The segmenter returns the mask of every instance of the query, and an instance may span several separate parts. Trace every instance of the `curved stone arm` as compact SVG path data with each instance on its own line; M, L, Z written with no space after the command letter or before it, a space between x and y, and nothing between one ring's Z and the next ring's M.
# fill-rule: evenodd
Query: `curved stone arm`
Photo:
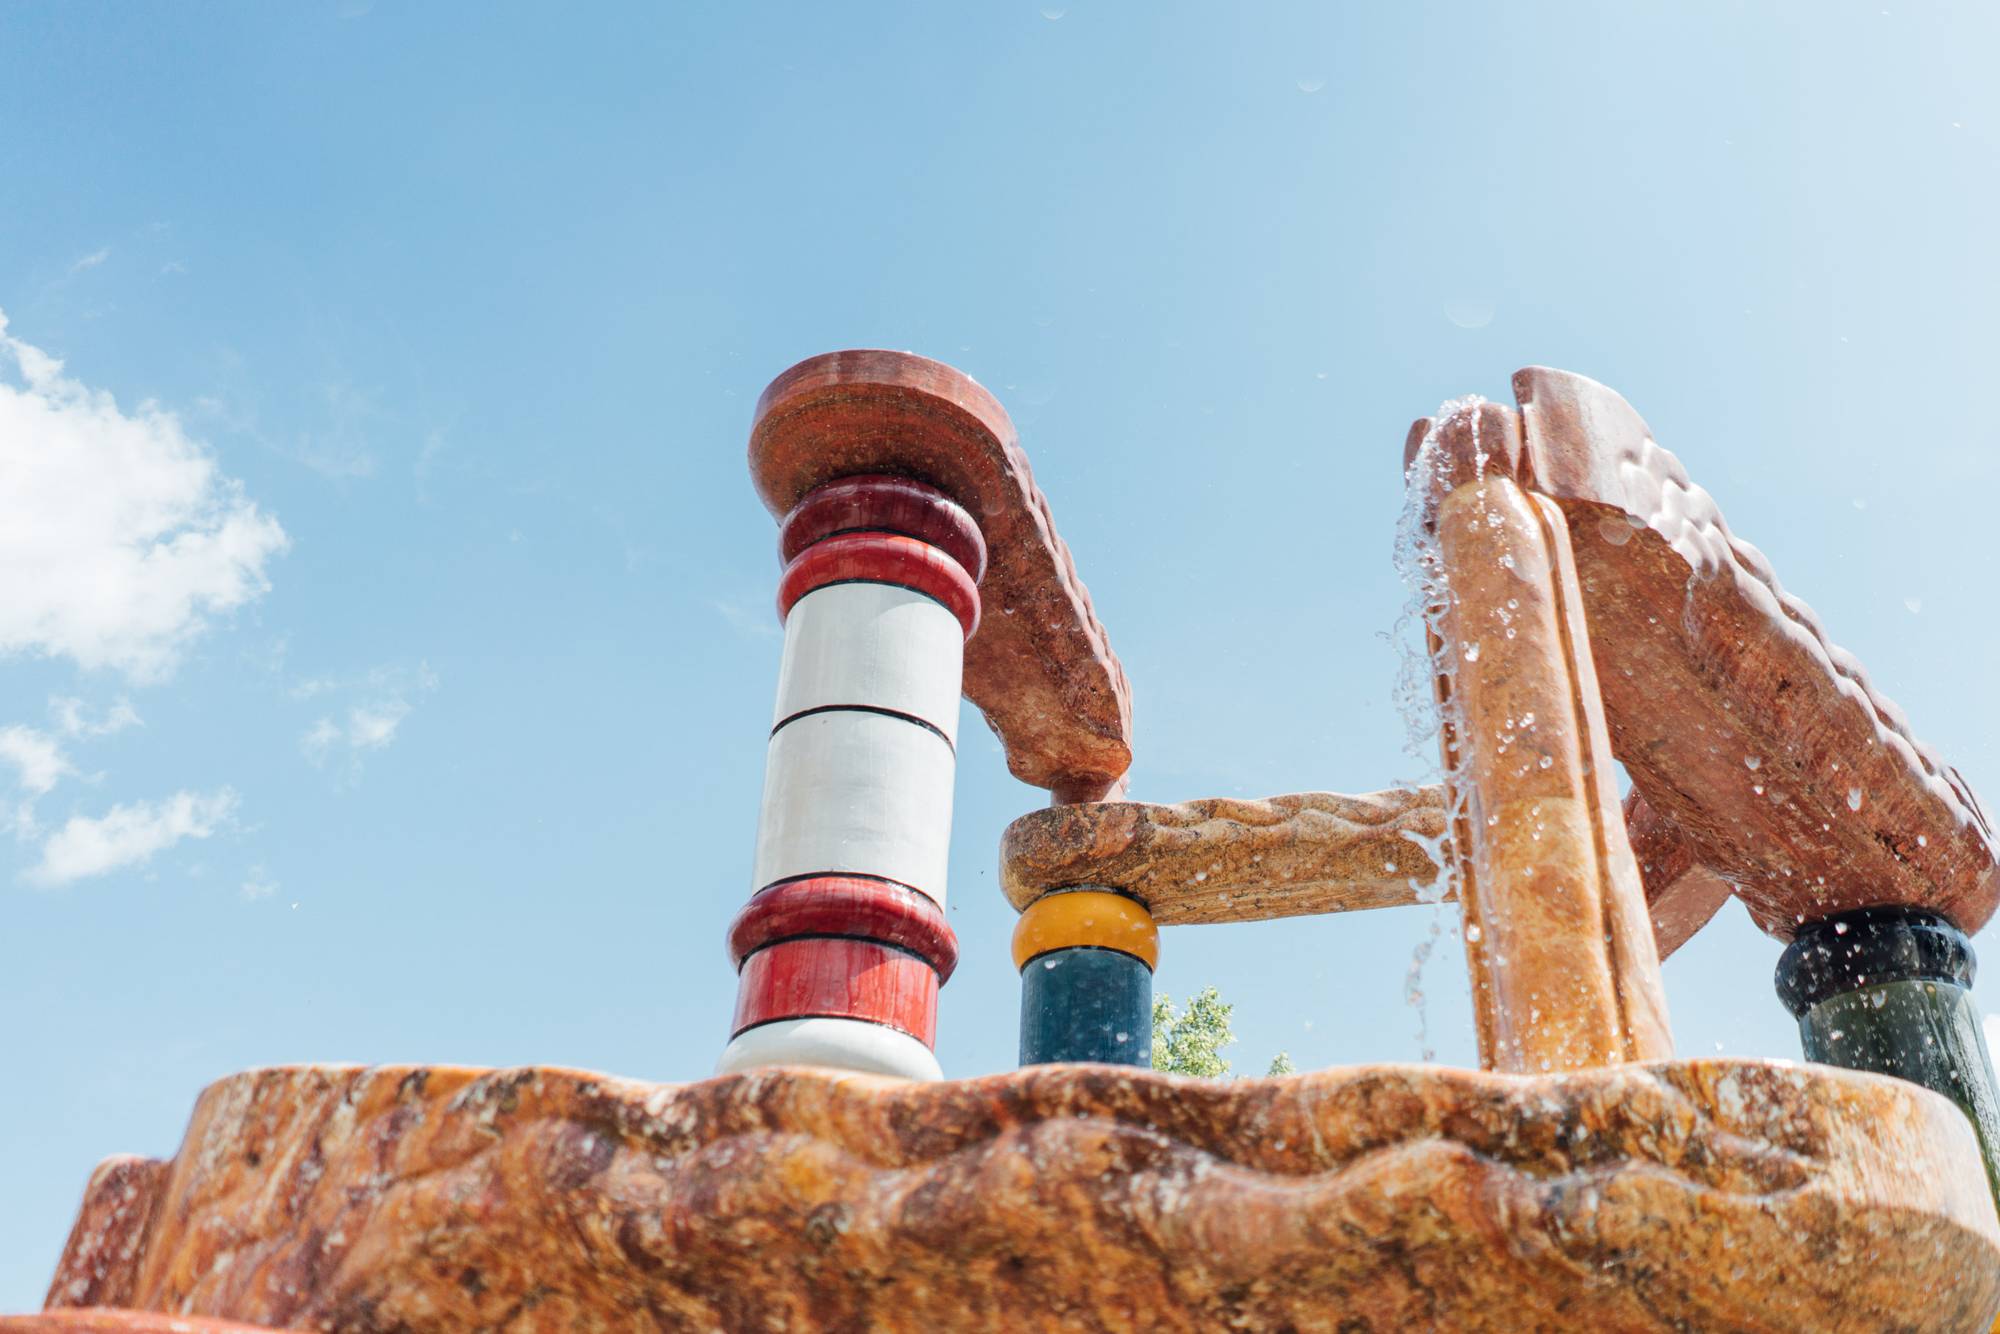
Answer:
M1429 785L1354 796L1323 792L1292 794L1262 799L1209 798L1172 805L1108 802L1035 810L1013 822L1002 837L1000 883L1010 903L1022 911L1050 888L1084 884L1104 885L1140 899L1162 925L1249 921L1410 905L1429 899L1438 874L1434 855L1446 836L1443 788ZM1728 886L1694 862L1678 835L1634 793L1625 801L1625 821L1640 865L1661 957L1678 947L1713 916L1728 896Z
M1484 466L1554 500L1568 520L1613 753L1654 806L1687 840L1696 860L1730 883L1767 933L1788 940L1801 922L1890 902L1940 912L1969 934L1984 925L2000 902L2000 874L1989 824L1965 780L1912 734L1902 712L1873 688L1857 660L1830 642L1812 609L1784 591L1762 552L1732 534L1715 505L1621 395L1583 376L1537 366L1513 377L1521 424L1518 441L1499 433ZM1413 426L1405 454L1413 453L1432 426L1427 419Z
M809 358L776 377L758 401L750 439L749 463L759 495L773 514L782 517L809 492L829 480L857 473L896 473L936 486L971 511L983 530L991 564L979 588L984 617L965 649L963 690L999 736L1014 776L1066 800L1093 800L1115 791L1131 762L1130 688L1029 467L1010 417L988 391L952 367L908 353L855 349Z

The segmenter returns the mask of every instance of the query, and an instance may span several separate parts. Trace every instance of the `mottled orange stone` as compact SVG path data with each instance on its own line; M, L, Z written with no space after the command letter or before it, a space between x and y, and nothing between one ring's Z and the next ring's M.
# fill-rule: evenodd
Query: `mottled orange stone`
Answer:
M1443 422L1412 476L1416 486L1448 473L1453 481L1431 508L1441 576L1449 584L1434 643L1447 788L1457 796L1450 845L1466 927L1466 949L1482 1065L1526 1073L1670 1056L1666 1004L1638 866L1627 839L1565 519L1555 506L1505 475L1483 473L1489 449L1519 439L1511 414L1485 407Z
M0 1316L0 1334L269 1334L271 1327L208 1319L109 1309L44 1312L32 1315Z
M1764 554L1731 533L1715 503L1619 394L1580 375L1535 366L1514 375L1520 438L1487 430L1486 473L1516 478L1557 504L1567 518L1613 750L1658 818L1672 825L1696 864L1730 885L1766 932L1788 940L1799 923L1866 906L1901 903L1940 912L1969 934L1984 926L2000 903L2000 871L1990 826L1965 779L1913 735L1904 714L1873 687L1858 661L1831 643L1813 610L1783 589ZM1411 429L1405 457L1412 455L1432 426L1421 420ZM1514 415L1489 403L1483 422Z
M1092 800L1114 793L1131 762L1131 715L1129 687L1004 409L976 380L948 366L908 353L856 349L816 356L783 372L766 388L756 408L749 448L751 476L765 505L780 518L822 482L861 472L903 475L937 487L969 510L983 530L991 561L980 587L982 618L964 653L964 694L979 708L1005 747L1010 771L1024 782L1054 791L1061 801Z
M1050 888L1099 884L1142 900L1161 925L1249 921L1408 904L1436 878L1436 866L1417 838L1434 843L1445 831L1441 790L1427 787L1364 794L1302 793L1262 798L1205 798L1171 805L1130 802L1102 802L1035 809L1011 823L1000 842L1000 884L1011 905L1022 911Z
M275 1328L425 1334L481 1330L1418 1330L1980 1330L2000 1307L2000 1233L1969 1124L1945 1099L1902 1081L1816 1066L1721 1060L1621 1066L1555 1076L1507 1076L1420 1066L1364 1067L1276 1079L1203 1082L1108 1066L1047 1066L976 1080L924 1084L776 1069L685 1085L652 1085L563 1070L313 1067L247 1072L206 1091L176 1159L143 1173L124 1165L95 1178L50 1292L51 1309L94 1304L244 1320Z
M1664 960L1707 924L1728 900L1733 890L1726 881L1698 861L1691 845L1675 823L1658 813L1635 786L1624 801L1624 818L1627 835L1643 881L1658 954Z
M1049 889L1086 884L1112 888L1140 900L1162 925L1213 924L1394 907L1456 897L1450 885L1437 885L1438 869L1431 852L1445 837L1445 795L1439 786L1425 786L1354 795L1314 791L1262 798L1203 798L1175 804L1101 802L1034 810L1011 823L1001 839L1000 887L1016 910L1024 910ZM1671 825L1655 816L1633 792L1624 809L1629 837L1638 856L1659 955L1666 958L1718 911L1730 892L1726 884L1692 863L1689 849Z

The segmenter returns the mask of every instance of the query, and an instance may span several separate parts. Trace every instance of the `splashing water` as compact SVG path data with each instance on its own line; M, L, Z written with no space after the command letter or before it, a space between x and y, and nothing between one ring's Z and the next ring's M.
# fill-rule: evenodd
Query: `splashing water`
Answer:
M1435 1060L1436 1054L1430 1042L1427 1005L1423 984L1423 974L1442 932L1443 909L1439 906L1433 908L1425 937L1416 946L1405 976L1404 993L1405 1003L1415 1011L1417 1018L1417 1038L1422 1060L1427 1063Z
M1394 562L1408 593L1390 637L1399 655L1394 699L1405 726L1404 750L1421 766L1417 784L1444 778L1439 734L1462 734L1463 720L1451 705L1439 706L1438 677L1443 675L1447 698L1455 701L1458 663L1450 654L1431 655L1431 643L1441 635L1442 621L1454 595L1435 533L1427 526L1425 508L1440 461L1438 436L1441 425L1459 414L1472 414L1475 480L1482 476L1487 457L1478 440L1478 410L1486 400L1474 395L1441 404L1405 475L1404 506L1396 528ZM1445 833L1432 838L1404 832L1439 868L1435 879L1427 885L1413 877L1409 883L1417 902L1431 905L1426 933L1413 950L1405 980L1404 999L1417 1016L1417 1038L1424 1062L1433 1061L1423 974L1443 933L1447 898L1455 897L1456 867L1447 847L1448 833L1463 817L1463 798L1448 788ZM1463 661L1476 662L1480 650L1476 642L1464 646ZM1511 638L1508 611L1499 612L1499 623Z
M1437 539L1425 521L1425 506L1440 459L1437 435L1442 424L1458 414L1472 413L1476 468L1482 470L1488 456L1479 448L1477 409L1487 401L1477 395L1442 403L1405 474L1404 506L1397 523L1393 559L1408 594L1390 636L1400 656L1394 698L1405 725L1404 750L1422 764L1428 777L1439 777L1437 739L1441 721L1436 694L1435 672L1441 668L1449 681L1455 674L1455 663L1433 663L1428 637L1438 634L1453 593ZM1468 644L1470 658L1476 660L1477 652Z

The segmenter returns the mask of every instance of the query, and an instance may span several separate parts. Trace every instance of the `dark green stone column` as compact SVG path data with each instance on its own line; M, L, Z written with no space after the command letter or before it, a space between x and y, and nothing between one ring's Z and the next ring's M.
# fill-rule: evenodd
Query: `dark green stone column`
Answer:
M1779 996L1798 1019L1806 1059L1906 1079L1942 1094L1958 1105L1972 1122L1986 1160L1989 1181L2000 1200L2000 1101L1978 1011L1969 992L1977 962L1968 938L1940 915L1910 908L1870 908L1806 924L1781 956L1775 978Z

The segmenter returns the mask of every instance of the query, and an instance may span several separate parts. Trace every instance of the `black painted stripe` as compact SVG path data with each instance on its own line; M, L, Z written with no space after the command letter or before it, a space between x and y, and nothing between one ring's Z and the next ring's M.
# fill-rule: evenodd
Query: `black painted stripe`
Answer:
M778 878L759 887L752 896L780 886L806 880L835 877L868 880L893 886L920 895L942 911L944 906L936 896L913 884L880 874L848 870L822 869Z
M828 704L805 709L781 719L770 731L773 738L782 729L796 721L817 715L838 712L855 712L872 714L911 723L931 733L946 744L955 757L955 747L951 739L938 726L916 715L879 706L856 704Z
M1079 944L1052 947L1032 956L1022 966L1023 972L1031 964L1055 954L1086 950L1118 955L1136 962L1150 974L1154 971L1139 954L1115 946L1095 944Z
M793 610L814 594L825 589L849 585L859 585L870 584L901 589L921 596L950 612L956 620L959 614L942 599L925 589L895 580L862 578L844 578L817 584L800 595L793 605Z
M780 1023L791 1022L806 1018L823 1017L873 1025L910 1038L934 1053L934 1049L920 1038L894 1025L852 1014L823 1011L812 1011L801 1014L782 1016L756 1022L732 1033L732 1040L756 1029Z

